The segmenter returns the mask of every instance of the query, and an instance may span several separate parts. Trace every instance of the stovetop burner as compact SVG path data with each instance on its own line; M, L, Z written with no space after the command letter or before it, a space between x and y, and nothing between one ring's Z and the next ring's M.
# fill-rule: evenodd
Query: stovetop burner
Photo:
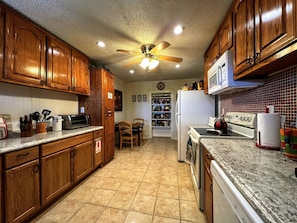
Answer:
M238 137L244 137L243 135L235 132L230 131L229 129L227 132L228 133L223 133L222 131L208 128L193 128L200 134L198 135L207 136L205 135L212 136L225 136L229 137L227 136Z

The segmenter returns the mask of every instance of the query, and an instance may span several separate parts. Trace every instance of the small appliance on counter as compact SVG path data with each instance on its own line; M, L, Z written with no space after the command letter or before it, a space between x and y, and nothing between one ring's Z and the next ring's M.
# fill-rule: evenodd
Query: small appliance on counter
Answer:
M90 124L90 119L89 115L85 114L74 114L70 115L58 115L61 116L63 120L62 125L62 129L65 130L70 130L84 127L88 127Z
M3 139L8 137L8 130L7 125L4 118L2 117L0 117L0 139Z

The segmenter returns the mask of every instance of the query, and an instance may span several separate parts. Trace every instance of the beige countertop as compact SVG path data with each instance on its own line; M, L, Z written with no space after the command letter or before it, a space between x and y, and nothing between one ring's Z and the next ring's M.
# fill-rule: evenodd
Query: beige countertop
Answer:
M236 140L224 139L202 138L201 142L215 159L229 178L251 205L263 220L265 222L297 222L297 179L295 176L295 169L297 166L297 162L289 160L278 151L273 151L261 149L255 146L255 140Z
M19 136L0 140L0 154L22 149L54 141L86 133L101 129L103 129L103 126L90 126L88 127L80 128L72 130L66 130L54 132L53 131L49 131L45 133L34 134L33 136L29 137L21 137Z

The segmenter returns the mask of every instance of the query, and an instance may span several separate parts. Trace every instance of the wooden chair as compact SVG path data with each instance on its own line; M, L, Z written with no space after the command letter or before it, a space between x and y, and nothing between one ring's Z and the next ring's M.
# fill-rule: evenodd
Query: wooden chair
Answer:
M140 135L142 142L144 140L143 137L143 131L144 119L142 118L135 118L134 120L133 118L133 123L138 123L142 124L142 125L139 130L140 131Z
M134 144L137 145L138 139L138 134L133 132L132 127L132 123L129 121L120 121L118 125L119 125L120 139L120 149L122 149L122 145L125 144L130 144L132 150Z

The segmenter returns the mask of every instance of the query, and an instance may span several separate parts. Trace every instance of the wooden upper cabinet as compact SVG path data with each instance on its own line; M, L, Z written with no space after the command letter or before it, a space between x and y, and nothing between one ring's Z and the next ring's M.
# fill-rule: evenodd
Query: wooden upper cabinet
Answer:
M90 83L89 66L89 62L88 57L84 55L76 50L72 49L72 85L71 90L79 94L89 95L90 93Z
M227 17L222 26L219 32L219 37L220 55L221 55L227 50L231 48L233 44L232 45L233 39L233 34L232 15L232 11Z
M1 80L4 70L3 71L4 63L4 12L3 8L0 7L0 80Z
M103 92L104 96L103 97L104 113L113 113L114 111L114 78L112 74L106 70L104 69L101 70L105 73L103 76Z
M297 33L296 24L297 26L296 17L296 0L274 0L272 3L271 0L255 0L255 18L256 24L255 28L256 34L256 51L255 49L256 56L256 60L259 61L263 60L285 47L296 39L296 31Z
M6 14L5 46L5 69L4 74L1 79L5 79L5 81L13 83L19 83L24 85L35 86L39 87L45 85L45 64L46 54L45 50L46 46L46 37L45 33L29 22L23 17L20 17L7 11Z
M71 88L71 50L70 46L66 44L61 41L54 38L55 37L51 37L47 39L47 86L61 90L69 91Z
M210 56L208 55L210 54L209 51L207 51L204 57L204 91L207 95L208 91L208 71L211 66L212 65Z
M253 1L249 0L237 0L234 9L233 13L234 17L234 36L233 57L234 73L236 74L253 66L254 62L253 63L254 53L254 11L253 7L254 7Z
M210 53L209 57L210 55L211 64L214 64L218 59L220 55L219 39L219 37L220 36L216 35L211 44L210 49Z

